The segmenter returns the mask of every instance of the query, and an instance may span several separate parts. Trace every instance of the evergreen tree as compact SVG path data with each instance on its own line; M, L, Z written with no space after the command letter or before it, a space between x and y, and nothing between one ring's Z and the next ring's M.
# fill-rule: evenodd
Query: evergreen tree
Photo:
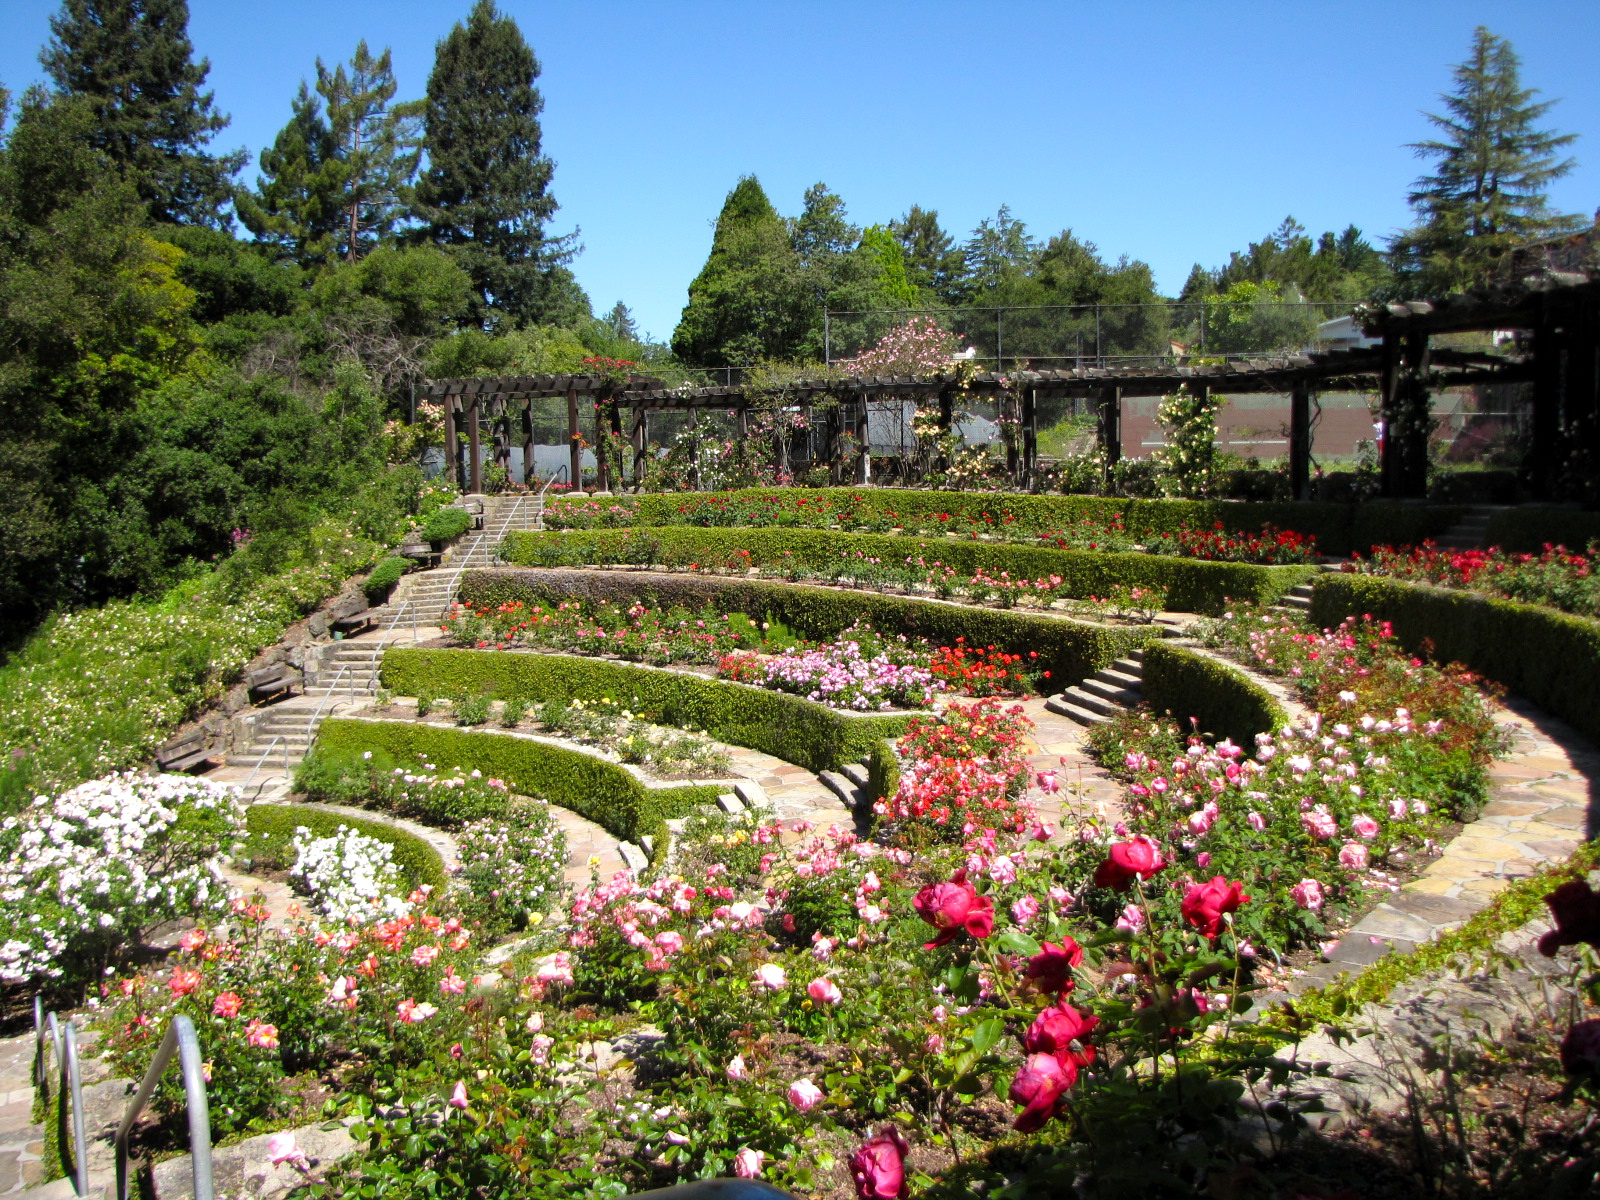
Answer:
M548 190L554 163L542 154L539 116L544 103L535 83L541 68L513 19L500 14L491 0L477 0L465 24L458 23L438 46L425 100L423 143L429 163L415 189L414 212L423 224L416 237L445 247L471 275L478 298L473 317L480 322L544 320L574 308L575 281L559 269L576 253L575 234L551 240L543 231L558 206Z
M873 260L876 268L878 293L885 307L892 309L913 309L920 306L921 298L917 287L912 284L905 253L901 244L889 229L880 225L873 225L862 231L861 252Z
M784 222L754 176L744 176L730 192L719 215L708 260L689 288L689 298L671 342L679 359L700 366L746 365L762 358L784 358L795 352L807 333L809 308L799 258Z
M343 257L352 262L389 236L404 213L402 198L419 166L422 101L391 105L396 88L389 48L374 59L363 39L351 59L348 72L342 63L332 72L317 60L318 90L327 103L328 123L340 169Z
M937 210L924 210L914 204L909 211L888 226L903 249L909 282L924 293L923 304L952 304L959 301L964 281L965 263L961 250L955 246L953 238L940 226Z
M333 258L344 215L335 137L322 113L321 103L302 80L289 122L259 157L260 174L255 191L241 189L234 200L238 217L263 245L273 248L276 258L303 266L319 265Z
M1027 273L1032 267L1037 248L1024 223L1012 217L1008 206L1002 205L994 219L984 218L966 242L964 253L966 298L971 302L985 301L985 297L1015 275Z
M1577 228L1578 219L1551 211L1546 186L1571 171L1575 161L1560 155L1576 138L1537 127L1555 101L1533 102L1537 91L1520 86L1519 60L1508 41L1479 26L1475 31L1469 60L1454 67L1455 90L1442 96L1446 114L1425 114L1442 136L1411 146L1419 157L1437 159L1435 171L1418 179L1409 197L1420 222L1395 240L1390 249L1404 289L1414 294L1437 294L1479 286L1495 281L1515 246Z
M608 336L619 342L641 342L640 332L630 310L626 304L619 300L600 322Z
M61 12L50 20L52 39L41 53L41 61L60 93L86 98L93 108L92 144L132 180L156 221L221 226L222 211L230 196L230 178L248 158L242 151L218 157L204 149L212 136L228 124L228 118L214 109L212 92L200 92L210 68L206 60L195 63L187 29L187 0L63 0Z

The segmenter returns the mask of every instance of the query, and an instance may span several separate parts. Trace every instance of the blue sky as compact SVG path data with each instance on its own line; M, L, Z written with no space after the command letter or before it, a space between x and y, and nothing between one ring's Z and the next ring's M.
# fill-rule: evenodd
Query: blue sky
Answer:
M504 0L543 64L545 150L556 160L557 232L580 226L585 250L573 266L599 312L622 298L648 332L668 338L710 243L712 220L740 173L756 172L781 212L796 213L805 187L821 179L842 195L858 223L887 222L915 202L935 209L958 238L1004 203L1041 237L1069 227L1113 258L1123 253L1149 261L1163 290L1175 293L1195 261L1215 266L1292 214L1314 233L1354 222L1377 239L1406 222L1405 190L1422 167L1403 146L1429 134L1419 110L1434 108L1477 23L1511 39L1523 60L1523 83L1560 100L1547 123L1578 135L1579 168L1552 191L1562 208L1591 214L1600 203L1600 5L1591 0L1301 3L1297 0L1058 3L792 3L544 3ZM287 120L290 98L319 55L330 63L348 56L359 39L393 48L402 96L422 94L437 40L468 10L470 0L190 0L196 53L210 58L217 102L234 120L218 144L258 152ZM42 76L36 59L55 0L0 0L0 80L14 90Z

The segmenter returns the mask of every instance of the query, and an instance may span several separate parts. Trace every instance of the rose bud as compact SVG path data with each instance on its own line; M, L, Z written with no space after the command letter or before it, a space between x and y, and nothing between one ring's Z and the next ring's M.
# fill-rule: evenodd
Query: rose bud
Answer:
M876 1136L862 1145L850 1159L850 1169L859 1200L904 1200L907 1190L904 1162L909 1147L897 1127L890 1125L882 1128Z
M914 908L924 921L941 931L937 937L923 946L926 950L951 943L963 930L978 938L987 938L994 928L993 905L989 897L978 895L975 888L965 880L965 870L958 870L949 882L925 886L914 899Z
M1077 1067L1071 1060L1064 1062L1052 1054L1037 1053L1029 1056L1016 1074L1009 1093L1011 1100L1025 1106L1014 1121L1013 1128L1019 1132L1033 1132L1043 1127L1059 1111L1061 1099L1076 1081Z
M1109 856L1096 870L1093 881L1098 886L1125 892L1135 878L1146 879L1166 866L1167 862L1155 842L1142 834L1128 841L1117 843L1110 848Z

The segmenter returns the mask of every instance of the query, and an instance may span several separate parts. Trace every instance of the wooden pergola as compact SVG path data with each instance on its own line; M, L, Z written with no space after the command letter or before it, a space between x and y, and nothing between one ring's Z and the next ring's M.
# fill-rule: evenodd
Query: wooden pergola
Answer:
M859 376L796 381L785 388L785 404L825 405L827 440L836 483L843 467L836 450L840 433L851 431L861 449L852 481L864 484L870 477L867 415L871 402L907 398L937 412L941 429L952 428L958 397L1014 397L1021 436L1008 444L1008 468L1021 487L1031 486L1037 467L1039 400L1049 398L1085 398L1098 407L1100 443L1111 463L1121 458L1120 401L1127 398L1170 395L1183 386L1196 393L1286 393L1291 397L1290 471L1294 496L1309 496L1311 449L1311 398L1317 391L1380 390L1387 397L1404 395L1408 389L1442 387L1528 377L1526 364L1495 355L1438 348L1417 358L1404 335L1386 336L1383 347L1291 355L1234 362L1153 368L1088 368L977 374L964 382L954 374L915 376ZM453 453L450 468L459 486L481 491L482 429L489 426L494 460L509 469L515 427L520 420L525 483L532 483L533 437L532 399L566 397L571 480L581 479L582 401L592 406L595 445L623 438L623 409L629 410L628 441L633 451L636 485L644 456L645 415L653 411L729 410L734 414L738 439L748 438L749 409L772 403L772 397L737 385L670 389L659 380L637 375L622 381L597 374L431 380L418 399L444 403L447 446L457 446L457 431L465 425L469 446L466 465ZM616 484L608 454L597 453L597 483L602 491ZM1408 478L1392 467L1394 437L1385 444L1385 483Z

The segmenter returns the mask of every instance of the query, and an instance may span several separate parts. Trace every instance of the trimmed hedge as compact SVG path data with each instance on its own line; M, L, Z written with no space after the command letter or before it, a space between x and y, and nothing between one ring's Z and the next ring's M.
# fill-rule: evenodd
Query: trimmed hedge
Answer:
M901 777L900 761L892 739L883 739L876 744L868 761L868 779L865 798L869 804L874 804L879 800L893 795L898 789Z
M1227 738L1248 749L1253 749L1255 734L1274 731L1288 722L1288 715L1270 693L1244 671L1188 647L1160 641L1146 647L1142 669L1144 695L1154 712L1172 714L1187 731L1190 718L1198 719L1200 732L1211 738Z
M370 573L362 586L369 603L379 605L386 600L390 592L410 567L410 560L399 556L390 556L379 562Z
M699 805L713 802L721 789L715 785L682 785L648 789L623 767L591 754L514 734L404 721L331 718L321 725L317 743L337 753L381 750L400 762L421 759L438 766L481 770L484 774L504 780L513 793L535 795L596 822L620 838L635 842L650 834L664 846L665 819L686 815Z
M1014 610L991 609L862 591L739 578L655 573L501 569L464 572L458 595L464 603L495 606L510 601L553 604L578 598L629 605L636 601L663 608L681 605L697 610L709 602L722 612L741 612L779 622L812 640L829 640L862 618L880 632L925 637L936 644L953 645L959 636L972 645L993 645L1008 653L1039 654L1033 665L1050 672L1055 685L1087 677L1130 651L1163 635L1161 628L1102 625Z
M274 852L279 846L287 847L297 827L304 826L316 837L332 836L342 826L389 844L394 848L392 860L411 888L427 884L442 893L450 878L438 851L424 840L386 821L351 816L304 805L256 803L246 809L246 828L252 839L261 839Z
M1460 519L1460 507L1376 503L1160 500L870 488L830 488L826 489L744 489L715 493L646 495L624 501L638 504L638 526L686 525L690 513L705 503L772 504L774 508L794 510L798 500L855 521L904 518L931 519L944 512L961 521L991 519L1030 531L1058 530L1089 517L1103 523L1120 516L1127 532L1137 536L1213 528L1219 521L1229 533L1258 533L1265 524L1315 536L1321 553L1343 556L1355 548L1364 552L1374 544L1402 544L1441 534Z
M1362 575L1328 574L1315 581L1311 617L1320 627L1332 627L1352 614L1368 614L1391 622L1399 642L1413 653L1424 653L1441 662L1458 662L1567 721L1591 739L1600 740L1600 621L1472 592Z
M613 699L673 726L702 729L715 740L756 749L817 772L865 758L881 738L898 736L912 720L908 713L850 715L798 696L749 685L614 660L563 654L395 647L385 654L381 669L382 685L400 695L486 695L528 702Z
M1491 515L1485 542L1486 546L1496 546L1506 551L1539 554L1546 544L1563 545L1571 552L1582 552L1592 539L1600 539L1600 513L1544 507L1519 507L1497 511Z
M1169 606L1176 611L1221 613L1229 600L1269 603L1316 573L1313 567L1222 563L1160 555L1050 549L971 540L918 538L809 529L757 528L711 528L666 526L637 530L600 530L514 533L507 537L502 554L508 561L525 566L566 566L607 563L685 567L701 562L725 563L736 558L753 566L779 567L790 561L815 569L828 569L858 555L898 564L909 558L923 558L971 576L980 567L992 575L1007 572L1014 578L1060 575L1067 595L1084 599L1123 584L1167 590Z
M444 507L436 510L423 519L418 535L425 541L434 542L448 541L465 533L472 523L472 516L463 509L450 507Z

